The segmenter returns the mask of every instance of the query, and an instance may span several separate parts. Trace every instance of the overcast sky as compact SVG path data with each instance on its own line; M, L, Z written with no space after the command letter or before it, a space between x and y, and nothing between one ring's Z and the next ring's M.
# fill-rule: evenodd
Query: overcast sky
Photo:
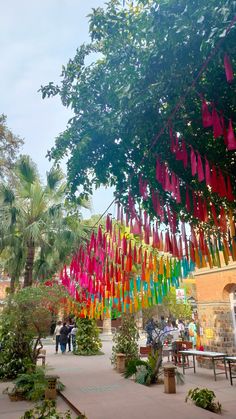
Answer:
M30 155L37 165L42 176L50 167L50 163L45 157L48 149L54 144L55 137L66 128L67 121L72 116L71 112L64 108L58 98L42 100L41 95L38 91L41 85L45 85L50 81L58 82L61 71L62 65L67 63L69 59L74 57L77 48L80 44L89 40L88 33L88 15L93 7L103 6L106 0L8 0L1 3L0 46L1 50L0 69L0 112L7 115L9 128L24 139L25 143L23 152ZM102 213L113 198L111 190L102 190L95 192L93 199L94 213Z

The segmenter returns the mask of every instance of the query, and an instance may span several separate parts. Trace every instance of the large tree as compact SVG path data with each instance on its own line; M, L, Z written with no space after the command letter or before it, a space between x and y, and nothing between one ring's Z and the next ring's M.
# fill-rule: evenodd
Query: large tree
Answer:
M43 97L59 95L64 105L71 108L74 113L66 130L56 140L56 144L49 153L50 158L58 161L69 155L67 166L69 183L73 195L79 188L85 196L91 193L93 185L115 185L117 199L127 205L129 189L137 202L142 201L139 184L141 175L151 189L159 191L159 196L164 204L169 204L179 217L197 224L199 220L193 210L195 194L206 200L207 212L211 210L210 201L220 214L218 208L235 208L235 198L227 199L222 191L213 191L205 182L192 175L190 162L190 150L193 145L195 155L206 156L210 164L210 174L215 176L215 170L232 183L234 195L236 194L236 167L235 152L227 149L222 135L214 140L212 127L203 128L201 113L201 94L211 111L215 108L217 114L222 116L228 129L229 120L236 124L235 80L227 84L224 67L224 57L230 58L236 68L236 27L235 22L236 2L231 0L213 0L209 2L202 0L151 0L123 1L111 0L105 8L94 9L91 14L89 27L91 42L78 48L75 57L63 68L61 85L55 85L51 82L46 86L41 88ZM180 181L180 197L177 201L171 193L157 182L155 169L157 157L171 172L176 174ZM184 138L189 160L185 170L182 161L177 158L175 147L181 147ZM155 215L150 192L142 204L150 214ZM187 185L191 192L190 205L185 202L185 193ZM176 132L178 145L171 145L170 128L176 142Z
M20 137L13 134L11 130L7 127L7 120L6 116L2 114L0 117L0 168L1 166L0 175L0 179L12 178L12 169L18 154L23 143L23 141Z
M59 168L53 167L47 174L45 186L41 181L36 167L28 156L22 156L17 162L15 170L16 176L14 186L2 182L0 190L0 230L1 234L0 245L0 261L4 269L9 275L11 279L11 290L22 274L24 278L24 287L32 285L34 279L43 280L48 279L60 269L86 236L86 228L81 224L80 207L71 205L66 199L66 184L63 174Z

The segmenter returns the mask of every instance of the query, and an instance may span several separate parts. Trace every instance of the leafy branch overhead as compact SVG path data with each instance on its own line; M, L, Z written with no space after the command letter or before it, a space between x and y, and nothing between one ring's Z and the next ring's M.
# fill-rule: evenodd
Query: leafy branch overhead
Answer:
M224 66L225 53L231 59L232 67L236 68L235 24L228 30L236 10L236 2L231 0L194 0L190 2L186 0L173 1L138 0L134 2L110 1L105 8L93 9L89 17L90 44L80 46L75 55L62 70L60 86L55 86L52 82L41 88L43 97L59 95L64 105L71 108L74 114L68 123L67 129L56 139L55 145L49 152L50 159L58 161L68 156L67 166L68 180L72 195L79 189L84 197L92 192L92 186L113 185L120 201L127 205L128 190L131 190L136 202L141 202L139 183L140 174L148 181L149 187L158 190L165 203L169 203L178 215L188 220L194 217L186 209L184 200L186 185L193 191L199 192L216 206L235 207L235 201L228 202L226 197L217 195L206 183L192 175L190 164L183 170L183 163L174 157L170 145L170 126L179 138L184 138L189 155L191 145L202 157L206 156L209 162L231 180L234 196L236 192L235 175L236 171L235 152L227 149L222 136L214 138L212 128L203 128L201 115L202 95L210 108L222 115L227 126L231 120L234 128L236 119L235 80L227 84ZM178 203L157 181L155 169L157 156L180 179L181 187ZM151 215L155 215L150 192L143 205ZM200 70L202 75L192 84ZM211 53L211 58L205 63Z

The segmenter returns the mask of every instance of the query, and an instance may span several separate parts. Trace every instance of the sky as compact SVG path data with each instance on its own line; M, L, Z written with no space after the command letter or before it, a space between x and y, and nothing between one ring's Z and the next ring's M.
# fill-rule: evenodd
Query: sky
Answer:
M30 155L37 165L42 178L51 165L46 156L47 151L51 148L57 135L65 130L67 122L72 115L71 111L62 106L59 97L42 100L41 95L38 91L41 85L46 85L49 81L59 82L62 66L68 63L69 58L73 58L77 47L84 42L89 41L87 16L94 7L103 6L106 0L8 0L1 4L0 47L1 52L0 67L0 113L7 115L7 123L12 132L23 138L25 143L22 152ZM102 213L113 199L112 189L101 188L93 194L93 213ZM90 216L86 211L83 216Z

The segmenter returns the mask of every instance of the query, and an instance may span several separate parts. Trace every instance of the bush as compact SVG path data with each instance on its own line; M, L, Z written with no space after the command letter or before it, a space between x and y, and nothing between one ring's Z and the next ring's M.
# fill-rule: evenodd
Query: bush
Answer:
M185 401L187 402L189 398L193 401L195 405L204 409L211 411L215 413L221 413L221 405L218 401L216 402L214 401L215 397L215 393L212 391L206 388L204 389L196 388L194 389L190 389L187 396Z
M120 328L116 332L113 338L112 356L111 359L112 364L116 364L116 354L121 353L125 354L128 358L133 359L137 359L139 354L138 349L138 343L137 343L139 336L138 329L133 315L122 315L122 322Z
M13 395L16 394L20 394L24 399L28 400L37 401L43 398L45 391L47 387L47 381L45 377L45 373L43 369L37 367L34 372L30 373L19 374L14 382L15 384L12 390L9 394Z
M101 340L99 337L99 330L94 319L85 318L81 318L77 320L77 324L78 330L76 336L77 349L74 353L77 355L96 355L101 354L101 350L102 344Z
M8 387L3 391L10 396L16 396L20 395L22 399L33 401L37 401L43 399L45 394L45 391L48 387L48 380L45 374L45 369L41 367L36 367L35 371L29 373L19 374L14 381L14 387L9 391ZM66 387L59 381L57 381L57 389L61 391Z
M62 292L52 287L39 286L41 287L28 287L21 290L14 295L10 295L4 308L0 318L0 340L2 348L0 352L0 379L12 379L16 378L18 374L35 371L37 359L41 346L40 339L49 333L52 315L53 305L58 305Z
M56 407L55 401L53 401L45 400L43 403L36 406L32 409L25 412L24 416L23 416L19 419L53 419L71 419L71 414L69 410L65 413L63 413L57 412ZM81 414L76 418L79 419L87 419L85 415Z

